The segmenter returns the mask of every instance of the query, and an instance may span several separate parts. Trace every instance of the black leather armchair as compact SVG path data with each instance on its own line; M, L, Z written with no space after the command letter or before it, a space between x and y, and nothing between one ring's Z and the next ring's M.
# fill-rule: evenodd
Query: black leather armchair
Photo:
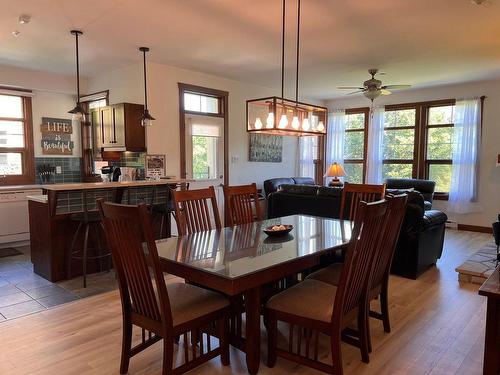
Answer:
M386 181L386 189L397 189L401 190L408 189L413 189L423 195L424 201L424 207L426 211L432 209L432 205L435 188L435 182L430 180L418 179L411 179L391 178L387 178Z
M424 201L422 194L415 192L409 192L406 212L392 264L391 272L395 274L409 278L415 279L423 272L435 264L442 254L445 230L446 214L437 210L425 210Z

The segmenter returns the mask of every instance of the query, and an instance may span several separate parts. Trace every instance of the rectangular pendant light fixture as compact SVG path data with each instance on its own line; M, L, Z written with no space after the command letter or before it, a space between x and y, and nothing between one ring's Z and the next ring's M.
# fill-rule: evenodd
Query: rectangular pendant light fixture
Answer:
M326 135L327 117L328 111L326 107L319 106L298 101L299 81L300 16L301 2L302 1L298 0L297 25L296 65L295 96L295 100L285 99L284 94L285 24L286 12L285 8L286 0L282 1L282 40L281 73L281 97L274 96L265 98L246 100L246 112L247 132L251 132L276 135L307 136L321 136Z

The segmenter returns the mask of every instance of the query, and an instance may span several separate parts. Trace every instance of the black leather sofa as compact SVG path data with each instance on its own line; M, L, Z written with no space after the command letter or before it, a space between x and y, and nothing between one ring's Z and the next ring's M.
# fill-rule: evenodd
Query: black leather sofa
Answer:
M443 212L435 210L425 210L423 195L415 190L411 191L395 189L388 189L388 193L398 194L404 191L408 193L408 201L407 208L392 266L392 273L405 277L415 279L424 271L435 264L441 256L444 239L445 223L448 217ZM268 217L272 218L296 214L306 214L325 217L338 218L339 214L342 188L322 187L316 185L282 184L267 196ZM268 186L275 186L277 181L283 179L274 179L272 184L268 182Z
M279 190L280 186L285 185L314 185L315 183L314 179L307 177L293 177L289 178L277 178L265 180L263 184L265 195L267 197L272 193Z
M435 188L435 181L420 179L411 179L391 178L387 178L386 181L386 189L413 189L423 195L424 201L424 205L426 211L432 209L432 205Z

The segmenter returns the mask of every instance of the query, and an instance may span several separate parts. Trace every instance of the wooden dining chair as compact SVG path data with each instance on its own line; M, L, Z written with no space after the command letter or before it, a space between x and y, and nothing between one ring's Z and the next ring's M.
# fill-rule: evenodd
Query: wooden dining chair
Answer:
M405 215L407 199L407 194L395 196L387 196L388 207L384 220L384 230L380 246L373 264L373 274L369 284L369 301L379 298L380 304L380 313L369 310L367 316L382 320L385 332L390 333L390 326L388 300L388 291L390 270L402 223ZM312 279L330 284L330 285L339 286L341 271L342 273L343 263L334 263L307 276L307 279ZM368 346L369 351L371 351L371 340L368 320L367 324Z
M226 206L228 211L226 216L228 220L227 226L240 225L262 220L262 214L260 209L259 200L256 184L253 183L249 185L233 186L224 185L223 187Z
M210 186L209 188L193 190L172 191L172 195L175 211L175 215L179 236L190 234L192 233L214 229L221 229L221 222L216 199L214 186Z
M163 339L163 374L182 374L219 355L223 365L229 365L228 322L229 302L223 295L188 284L180 283L166 284L160 267L160 263L149 215L145 204L131 206L108 203L100 200L98 204L108 244L111 250L119 285L122 308L123 332L120 374L128 373L130 358L157 342ZM183 335L184 349L184 363L174 369L174 340ZM132 347L133 326L142 328L142 341ZM211 334L220 338L218 347L212 349ZM191 345L191 356L188 350Z
M359 333L357 344L361 351L363 361L367 362L369 358L366 329L366 311L368 284L373 269L372 265L376 250L380 243L384 216L387 209L387 203L383 201L369 203L359 202L358 215L352 233L338 287L318 280L308 279L272 297L266 305L268 340L268 367L274 367L278 356L328 373L343 374L341 346L342 331L356 319ZM332 365L319 361L318 345L320 334L330 336ZM288 347L284 348L277 348L277 326L278 321L289 323Z
M380 185L370 184L352 184L345 182L342 192L340 209L340 213L339 217L345 219L353 221L355 219L358 209L359 204L361 201L368 202L372 202L380 200L384 198L386 188L385 184Z

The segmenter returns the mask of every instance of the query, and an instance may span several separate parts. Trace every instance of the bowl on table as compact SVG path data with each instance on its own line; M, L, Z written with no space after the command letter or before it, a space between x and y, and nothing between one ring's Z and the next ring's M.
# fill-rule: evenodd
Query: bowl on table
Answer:
M269 236L279 237L280 236L284 236L288 234L293 229L293 225L272 225L274 226L265 227L263 231Z

